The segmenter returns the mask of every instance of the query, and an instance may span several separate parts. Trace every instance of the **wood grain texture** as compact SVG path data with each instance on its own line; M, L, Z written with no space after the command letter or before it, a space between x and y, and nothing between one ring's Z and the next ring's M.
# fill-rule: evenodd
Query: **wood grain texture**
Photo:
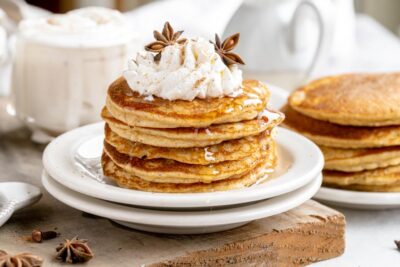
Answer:
M180 240L185 248L185 254L163 261L148 265L153 267L158 266L272 266L299 266L322 260L340 256L344 251L344 235L345 221L343 215L314 201L309 201L301 206L286 213L253 222L243 227L221 233L204 236L197 236L195 243ZM203 244L203 248L198 247L199 242Z

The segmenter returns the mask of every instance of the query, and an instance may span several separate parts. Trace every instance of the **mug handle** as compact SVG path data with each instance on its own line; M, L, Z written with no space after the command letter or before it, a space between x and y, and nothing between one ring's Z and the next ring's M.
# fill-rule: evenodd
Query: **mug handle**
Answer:
M307 69L303 78L303 82L307 81L312 75L315 69L319 64L324 57L326 52L329 51L329 39L328 33L331 28L331 15L332 3L329 1L303 0L298 4L290 21L288 29L287 44L288 50L293 53L296 51L295 36L296 34L295 25L300 16L302 9L307 6L315 13L317 19L318 31L319 32L318 39L317 47L313 55L311 63Z

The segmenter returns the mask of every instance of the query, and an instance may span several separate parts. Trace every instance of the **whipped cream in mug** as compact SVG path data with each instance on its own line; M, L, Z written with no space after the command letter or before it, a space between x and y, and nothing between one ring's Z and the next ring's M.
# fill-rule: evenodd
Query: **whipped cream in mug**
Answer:
M133 33L129 28L126 19L119 11L100 7L89 7L71 11L65 14L58 14L47 17L24 20L20 23L19 28L21 35L31 40L35 40L41 43L46 43L54 45L77 47L99 47L110 46L125 43L132 39Z
M201 98L231 96L235 96L241 93L242 77L242 72L236 65L226 66L219 55L215 52L214 45L202 38L198 38L192 40L188 39L184 44L176 44L165 47L161 53L161 58L159 62L155 62L153 58L154 54L150 52L142 52L138 53L135 59L128 62L129 69L124 72L124 76L132 90L146 96L154 95L165 99L172 100L180 99L185 100L192 100L195 98Z
M55 15L45 18L38 18L22 21L16 42L16 50L13 65L13 92L15 109L18 117L23 120L33 132L33 139L40 142L86 123L96 122L100 120L99 114L104 104L104 100L108 86L127 66L127 62L131 55L138 50L136 36L121 13L111 9L93 7L80 9L61 15Z

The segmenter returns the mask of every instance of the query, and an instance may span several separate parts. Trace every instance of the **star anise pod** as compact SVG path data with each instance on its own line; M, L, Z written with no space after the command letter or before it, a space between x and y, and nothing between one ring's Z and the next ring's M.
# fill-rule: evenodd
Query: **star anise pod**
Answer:
M22 253L12 256L6 252L2 250L0 250L0 267L38 267L42 266L43 262L43 260L41 257L34 255L30 253Z
M161 57L161 53L164 48L170 45L174 45L176 43L181 44L183 43L187 40L184 38L179 39L179 38L183 32L184 31L179 31L175 32L169 22L166 22L161 33L157 31L154 31L153 34L156 41L153 42L145 46L145 50L148 51L153 52L157 52L158 54L154 57L155 61L159 61Z
M229 66L233 64L240 64L244 65L245 64L243 60L242 60L240 56L234 53L230 52L231 51L235 48L239 41L240 35L239 33L235 33L237 34L232 35L227 38L221 43L220 37L216 34L215 35L215 43L213 42L215 50L220 56L225 64Z
M394 241L396 245L398 250L400 251L400 240L394 240Z
M56 258L60 260L68 263L72 263L85 262L91 260L94 255L87 243L87 240L82 239L78 239L78 237L77 236L70 240L66 239L64 243L60 243L58 247L56 249L57 253Z

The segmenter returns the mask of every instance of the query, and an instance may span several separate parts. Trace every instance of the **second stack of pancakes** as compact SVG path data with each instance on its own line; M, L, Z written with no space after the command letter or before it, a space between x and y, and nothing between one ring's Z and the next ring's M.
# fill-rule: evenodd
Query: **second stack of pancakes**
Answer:
M320 146L325 158L324 177L324 184L328 186L353 190L365 191L392 192L400 191L400 73L389 73L387 74L349 74L322 78L300 88L292 93L289 98L288 105L282 110L286 115L285 123L287 127L297 131L308 137Z
M272 111L266 109L269 98L269 90L259 81L244 81L243 92L240 96L208 99L196 99L192 101L177 100L171 101L155 97L143 97L131 90L124 78L120 78L109 86L106 105L101 114L106 123L105 132L104 151L102 157L102 164L105 175L116 181L119 186L132 189L156 192L194 192L217 191L246 187L266 178L273 169L276 163L275 143L271 136L272 129L282 121L283 117L280 112Z

